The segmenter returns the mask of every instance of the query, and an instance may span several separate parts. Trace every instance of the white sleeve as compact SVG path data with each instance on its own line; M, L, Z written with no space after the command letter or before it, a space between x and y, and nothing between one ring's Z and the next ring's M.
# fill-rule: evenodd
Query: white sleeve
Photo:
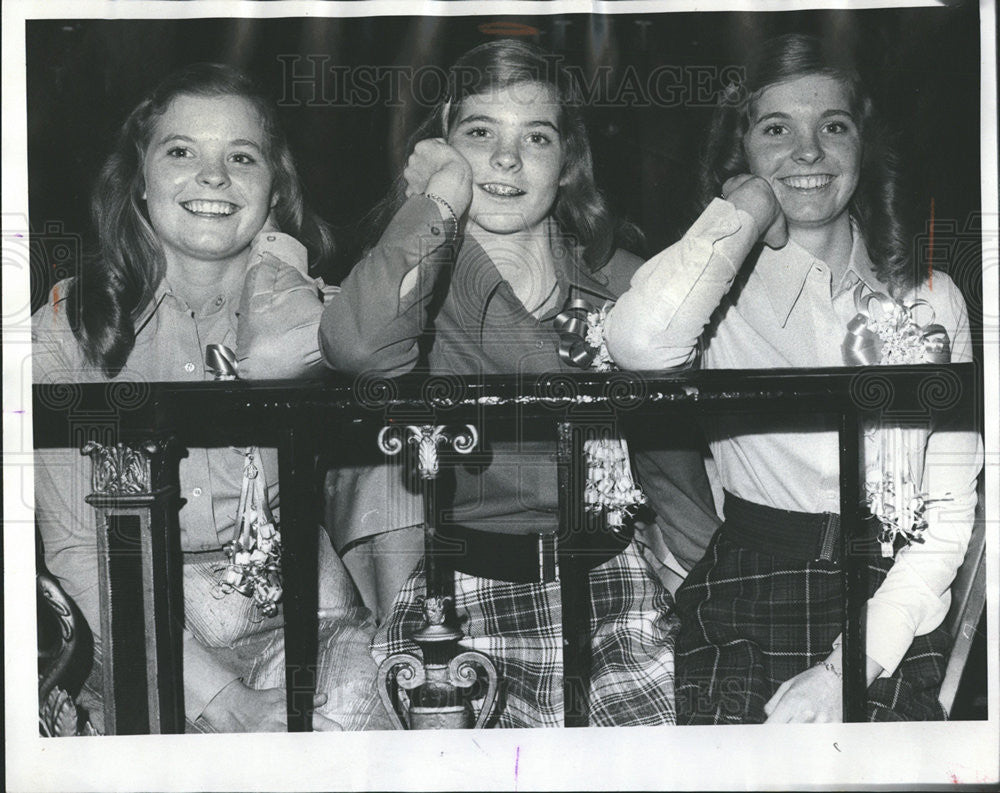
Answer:
M630 287L610 311L605 327L608 349L615 362L622 368L638 371L661 370L685 365L694 359L698 341L713 312L728 291L741 265L759 238L759 232L751 215L720 199L714 199L681 240L646 262L633 276Z

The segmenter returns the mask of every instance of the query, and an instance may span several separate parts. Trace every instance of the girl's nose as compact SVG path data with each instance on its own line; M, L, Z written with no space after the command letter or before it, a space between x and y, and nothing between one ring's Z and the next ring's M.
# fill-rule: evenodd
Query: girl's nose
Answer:
M504 170L512 170L520 167L521 163L519 148L515 140L499 140L491 157L491 165L496 168Z
M198 183L205 186L217 189L227 186L230 182L227 169L224 162L220 160L210 159L204 162L202 167L197 176Z
M821 159L823 155L822 148L816 135L811 133L799 136L793 154L794 160L807 164L811 164Z

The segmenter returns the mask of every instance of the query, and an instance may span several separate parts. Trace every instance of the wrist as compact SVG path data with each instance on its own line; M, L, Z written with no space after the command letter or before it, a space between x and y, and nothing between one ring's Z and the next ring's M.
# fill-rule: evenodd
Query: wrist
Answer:
M840 643L838 642L829 656L820 663L827 671L841 679L843 678L843 664L842 649ZM866 684L870 686L881 673L884 668L870 657L865 655L866 671Z
M452 235L457 234L459 223L458 216L455 211L452 204L449 200L435 192L429 190L422 193L425 197L431 200L436 204L441 215L442 220L447 224Z
M239 717L239 710L238 706L242 698L243 692L248 689L240 678L231 681L223 688L207 703L202 712L202 717L209 722L215 730L222 732L237 732L242 730L242 723Z

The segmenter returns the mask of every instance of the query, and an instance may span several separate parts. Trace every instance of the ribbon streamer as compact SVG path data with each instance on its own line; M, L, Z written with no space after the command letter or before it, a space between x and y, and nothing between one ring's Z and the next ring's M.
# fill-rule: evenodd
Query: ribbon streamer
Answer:
M255 605L265 617L277 616L277 605L283 594L281 579L281 536L269 508L266 485L263 473L256 461L259 457L259 448L252 446L245 450L242 488L236 515L236 537L223 548L228 560L217 587L221 597L236 592L253 600ZM205 364L216 380L237 380L237 361L233 351L223 344L206 345Z
M224 551L229 561L218 584L223 596L235 591L251 599L265 617L277 616L277 605L282 596L280 548L281 537L269 508L263 473L255 462L259 454L257 447L249 447L245 453L243 483L237 514L237 531L235 539L224 547Z

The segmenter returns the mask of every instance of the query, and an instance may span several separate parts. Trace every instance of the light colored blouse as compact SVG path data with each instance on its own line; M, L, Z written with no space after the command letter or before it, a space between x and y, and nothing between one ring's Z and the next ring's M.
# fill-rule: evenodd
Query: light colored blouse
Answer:
M889 291L875 278L864 242L856 235L848 269L836 284L827 265L791 241L779 251L764 246L752 270L739 272L758 237L752 216L717 198L680 241L644 264L610 314L606 327L609 350L620 366L637 370L665 369L688 364L703 349L702 365L711 369L844 366L841 349L849 321L858 313L853 294L860 283L873 292ZM868 603L867 654L891 675L915 637L940 625L950 606L949 588L968 544L976 503L975 484L983 462L982 439L970 426L934 427L929 414L906 429L910 464L919 488L942 501L928 508L924 543L903 548L884 583ZM782 509L809 512L839 512L839 449L835 415L712 416L704 424L724 488L744 499ZM973 360L966 307L960 293L946 273L936 273L902 301L927 300L950 337L953 363ZM866 433L866 462L879 465L873 431Z
M91 460L81 455L75 438L67 438L67 447L35 450L35 516L43 541L46 566L76 603L95 634L100 630L95 510L83 501L91 491ZM148 383L170 381L201 381L214 379L203 362L206 344L222 344L237 350L239 297L232 299L221 293L194 312L173 290L165 278L156 290L153 300L136 322L137 338L124 370L110 382L135 384L134 394L140 399ZM179 464L180 495L179 522L181 547L186 559L212 561L232 538L242 482L243 448L190 448ZM49 301L32 316L32 371L35 384L109 382L101 370L88 363L69 323L68 280L54 285ZM184 633L185 711L193 721L215 694L240 675L221 666L188 632ZM271 335L265 342L275 348L256 358L259 377L267 376L268 361L280 355L300 368L320 365L316 333L321 305L317 297L315 314L299 329L285 326L287 333ZM270 254L272 263L283 261L304 270L305 249L289 235L274 234L255 251ZM266 324L267 300L281 300L280 283L261 270L249 303ZM272 511L278 511L277 452L263 447L259 453ZM109 404L106 413L78 417L82 425L116 421L116 405ZM301 341L303 331L311 338L311 347Z

